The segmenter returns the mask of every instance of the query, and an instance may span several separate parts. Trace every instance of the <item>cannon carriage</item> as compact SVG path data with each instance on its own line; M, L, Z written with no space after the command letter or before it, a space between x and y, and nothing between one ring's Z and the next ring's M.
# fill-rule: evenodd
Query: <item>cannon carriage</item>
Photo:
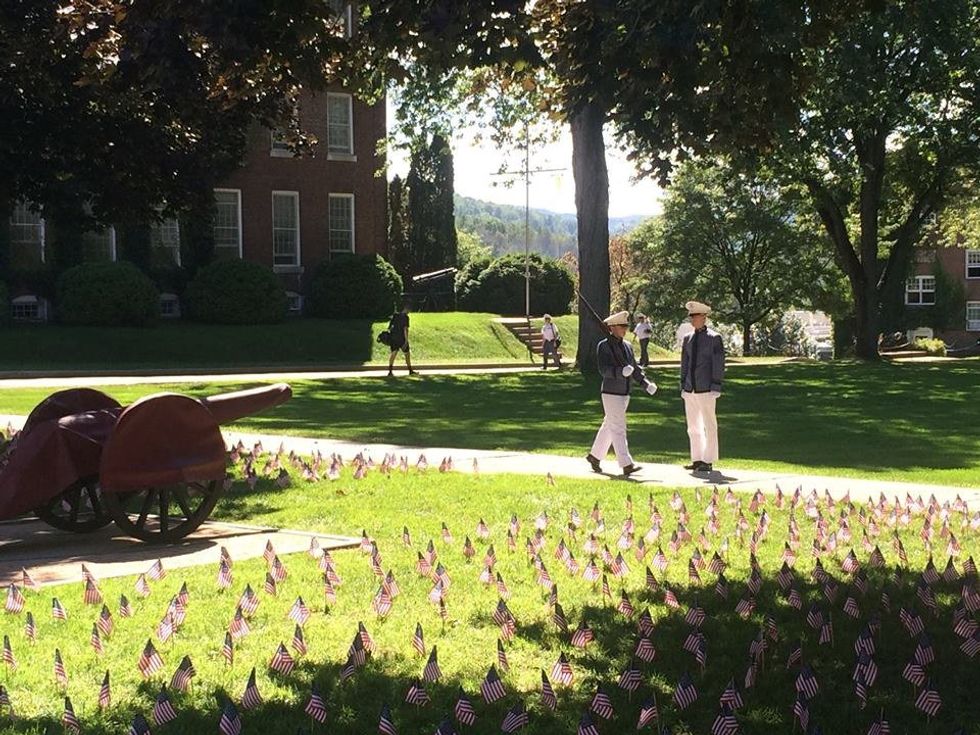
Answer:
M60 391L49 396L32 411L18 436L0 452L0 521L32 512L54 528L81 533L95 531L113 522L124 532L147 543L175 542L197 529L210 514L223 491L227 457L219 426L281 404L291 397L291 389L285 383L201 399L167 393L147 396L126 407L100 391L86 388Z

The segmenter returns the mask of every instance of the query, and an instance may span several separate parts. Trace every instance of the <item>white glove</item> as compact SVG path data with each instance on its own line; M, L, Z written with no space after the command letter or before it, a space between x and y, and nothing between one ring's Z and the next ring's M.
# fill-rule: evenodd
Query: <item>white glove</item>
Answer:
M622 369L622 373L623 377L628 378L632 375L634 371L634 367L631 365L625 365Z
M709 395L713 398L717 399L721 397L721 392L719 391L710 391Z
M656 394L658 387L654 382L648 381L645 387L646 392L650 395Z

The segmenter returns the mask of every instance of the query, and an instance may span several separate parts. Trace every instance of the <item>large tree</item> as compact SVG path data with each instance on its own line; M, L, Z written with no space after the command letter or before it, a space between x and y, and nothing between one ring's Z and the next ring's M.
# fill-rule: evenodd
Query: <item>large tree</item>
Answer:
M856 327L856 354L863 359L877 359L882 303L903 286L909 260L924 226L965 172L980 163L980 7L975 0L898 0L879 2L867 1L847 4L842 16L827 20L816 4L809 16L812 25L825 29L818 43L801 28L801 47L796 72L800 92L794 124L781 131L773 159L787 179L804 185L832 243L838 263L849 281Z
M780 188L767 171L744 173L722 160L708 159L685 163L674 173L661 216L631 234L630 240L646 261L657 264L649 276L648 305L651 314L665 321L677 322L685 299L692 298L710 303L719 321L741 327L743 337L743 355L752 353L752 328L793 307L813 307L813 296L826 290L834 275L832 260L824 245L819 226L810 218L800 197Z
M442 268L455 266L458 255L458 247L454 211L454 185L452 152L447 139L438 132L427 145L418 146L413 150L407 182L407 207L406 214L408 233L405 243L405 255L398 258L404 268L403 278Z

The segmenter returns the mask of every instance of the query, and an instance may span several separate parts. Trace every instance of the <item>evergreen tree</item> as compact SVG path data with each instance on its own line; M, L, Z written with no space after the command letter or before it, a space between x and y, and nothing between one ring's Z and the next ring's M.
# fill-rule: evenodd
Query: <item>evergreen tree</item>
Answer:
M396 175L389 184L388 195L388 259L402 278L407 280L412 269L412 259L408 241L408 217L406 197L407 193L405 183L400 176Z
M437 133L429 145L421 145L413 151L407 183L408 258L403 271L405 275L414 275L454 265L457 259L458 247L455 225L453 194L453 167L451 150L445 138Z

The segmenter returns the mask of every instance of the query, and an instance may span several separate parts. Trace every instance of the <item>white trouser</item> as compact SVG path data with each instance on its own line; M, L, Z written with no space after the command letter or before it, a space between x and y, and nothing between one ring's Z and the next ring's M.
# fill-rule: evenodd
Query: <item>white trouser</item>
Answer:
M682 396L684 400L688 434L690 439L690 455L692 461L702 461L708 463L715 463L718 459L718 435L716 415L716 398L709 393L696 393L683 391Z
M614 449L618 463L622 469L634 463L629 451L627 439L626 412L630 399L630 395L615 395L602 393L601 397L604 411L604 419L596 435L591 451L591 455L601 460L605 457L611 447Z

